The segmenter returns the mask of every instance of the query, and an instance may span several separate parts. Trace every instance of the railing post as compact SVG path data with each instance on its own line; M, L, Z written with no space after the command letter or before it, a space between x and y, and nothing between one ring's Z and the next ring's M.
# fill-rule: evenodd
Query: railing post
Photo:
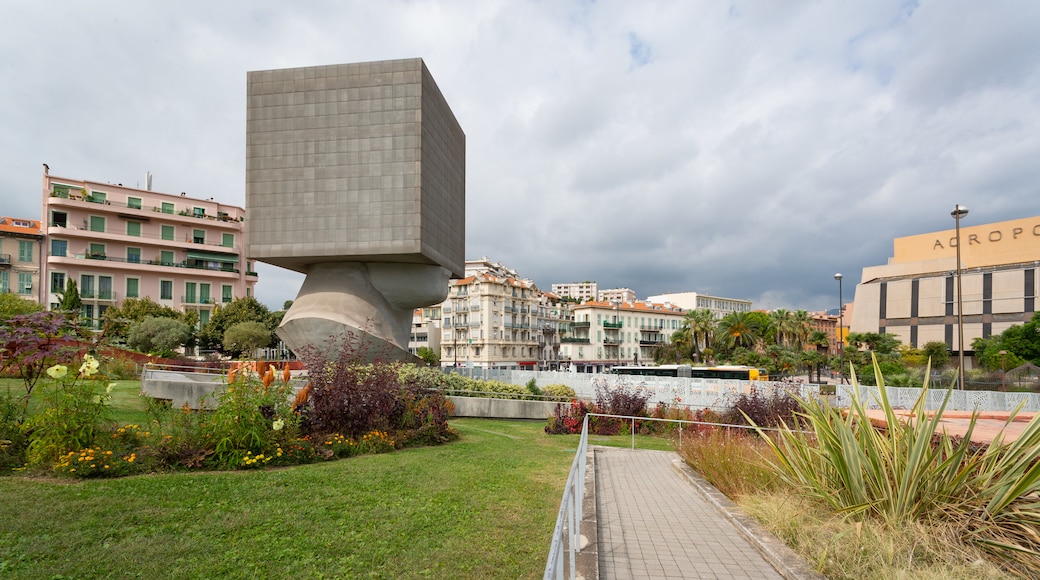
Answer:
M631 421L631 447L634 451L635 445L635 428L634 424L635 422L635 418L633 417Z

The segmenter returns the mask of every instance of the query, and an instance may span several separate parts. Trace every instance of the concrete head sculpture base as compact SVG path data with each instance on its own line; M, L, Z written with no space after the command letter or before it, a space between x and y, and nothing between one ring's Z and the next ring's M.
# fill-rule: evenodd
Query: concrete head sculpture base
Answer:
M306 346L318 347L314 337L337 338L350 336L358 341L363 358L367 363L377 358L392 359L406 359L412 357L407 350L413 312L415 308L443 301L447 295L450 272L439 266L416 264L345 262L317 264L311 268L297 298L284 317L277 334L291 350L298 352ZM326 353L327 358L334 358L339 353Z
M308 275L277 333L294 352L308 345L319 348L331 338L349 335L360 340L368 358L411 358L407 351L413 310L445 300L449 277L464 275L465 215L465 136L421 58L390 61L250 72L248 78L246 191L248 256Z

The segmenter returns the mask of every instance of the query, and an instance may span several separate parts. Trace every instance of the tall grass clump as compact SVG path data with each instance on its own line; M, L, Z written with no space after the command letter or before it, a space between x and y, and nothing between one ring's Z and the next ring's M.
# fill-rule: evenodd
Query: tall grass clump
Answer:
M813 400L804 400L799 429L783 425L775 440L760 431L776 458L774 465L783 481L838 512L860 520L877 519L896 531L918 522L945 524L958 530L964 541L986 552L1007 569L1029 576L1040 576L1040 439L1040 415L1031 420L1016 441L1006 444L1000 436L982 450L970 440L977 420L973 416L963 439L949 435L940 428L941 415L949 400L949 391L935 413L925 410L928 392L927 381L910 412L911 421L901 421L887 398L884 380L875 359L874 368L879 390L878 403L888 424L883 430L872 426L854 371L851 407L846 412Z

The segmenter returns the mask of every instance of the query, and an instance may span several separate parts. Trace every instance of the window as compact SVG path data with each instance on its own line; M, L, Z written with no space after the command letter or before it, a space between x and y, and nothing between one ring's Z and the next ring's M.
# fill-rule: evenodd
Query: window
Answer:
M139 298L139 278L126 278L126 287L125 296L128 298Z
M126 234L129 236L141 237L141 222L128 221L127 226Z
M160 264L165 265L174 265L174 255L173 251L160 251Z
M207 304L211 303L211 284L207 283L199 283L199 302L203 304Z
M141 248L129 247L128 246L126 258L128 263L141 263Z
M81 298L95 298L95 287L94 285L95 279L93 275L81 275L79 287L79 291Z
M89 230L96 232L105 232L105 218L101 216L90 216L89 221Z
M63 240L53 239L51 241L51 255L58 257L67 257L67 241Z
M173 282L169 280L160 280L160 300L172 300L173 296Z
M93 315L94 311L93 306L94 305L84 304L82 308L82 317L92 329L94 325L93 320Z
M19 261L26 262L33 262L33 242L29 241L19 240Z
M200 317L199 322L200 328L208 323L210 318L210 311L204 309L199 312Z
M142 202L141 198L135 197L127 197L127 208L142 209Z
M230 303L233 299L233 285L222 285L222 303Z
M88 251L88 258L95 259L106 259L106 249L105 244L95 243L90 243Z
M205 244L205 231L200 229L193 229L193 243L198 244Z
M161 225L161 239L170 241L174 240L175 232L174 226L170 225Z
M63 227L67 227L67 222L68 218L66 212L58 211L52 211L51 226Z
M30 294L32 290L32 273L26 272L18 272L18 294Z
M51 272L50 292L55 293L63 293L65 289L66 283L65 273L57 272Z
M0 270L0 292L9 292L9 272L6 270Z
M193 215L197 217L200 217L205 215L205 209L200 207L194 207L193 210Z
M222 233L222 247L234 248L234 234L230 233Z
M113 299L113 280L111 276L98 276L98 299L109 300Z
M182 302L189 303L196 303L196 290L197 284L194 282L185 282L185 295Z
M168 214L174 214L175 212L174 204L170 202L162 202L161 207L161 213Z
M107 193L98 191L92 191L87 200L97 203L102 203L102 204L107 202Z

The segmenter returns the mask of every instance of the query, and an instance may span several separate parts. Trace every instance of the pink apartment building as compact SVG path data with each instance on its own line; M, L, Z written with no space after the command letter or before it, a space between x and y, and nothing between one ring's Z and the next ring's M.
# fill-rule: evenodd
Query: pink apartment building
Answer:
M125 298L149 298L179 311L198 310L201 325L208 321L216 305L252 294L258 276L244 254L244 209L205 199L174 195L104 183L70 179L54 176L45 169L43 180L43 219L46 225L42 250L40 302L56 308L68 279L76 281L83 303L83 318L95 327L106 309L118 304Z

